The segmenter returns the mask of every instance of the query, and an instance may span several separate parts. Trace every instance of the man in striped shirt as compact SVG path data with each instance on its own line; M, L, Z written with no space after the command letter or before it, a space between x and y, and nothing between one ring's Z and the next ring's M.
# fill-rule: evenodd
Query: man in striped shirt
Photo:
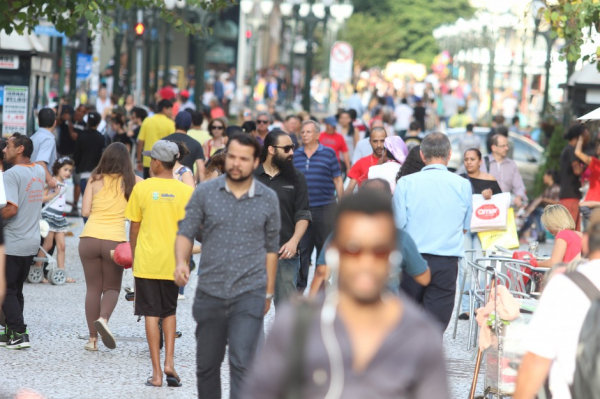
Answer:
M343 191L343 183L339 164L335 152L319 143L319 124L309 119L302 124L301 135L303 146L294 152L294 164L298 171L304 174L308 188L309 202L309 207L312 217L312 221L299 244L301 265L296 288L303 293L306 288L310 261L313 250L316 246L318 256L328 235L332 232L333 222L334 206L337 198L341 198Z

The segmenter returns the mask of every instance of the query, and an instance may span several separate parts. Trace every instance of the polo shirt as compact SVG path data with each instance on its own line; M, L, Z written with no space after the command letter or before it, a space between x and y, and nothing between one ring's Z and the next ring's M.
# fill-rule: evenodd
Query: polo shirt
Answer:
M449 171L445 165L433 164L425 167L419 172L403 177L399 180L393 196L393 205L397 228L406 230L414 240L420 253L440 256L459 257L464 257L463 243L464 237L463 230L470 230L472 203L472 190L469 181Z
M360 187L361 183L368 179L369 168L372 166L377 165L380 160L381 159L376 157L372 154L362 158L355 163L350 170L348 174L348 177L357 181Z
M273 190L277 195L279 202L281 221L280 239L279 244L280 246L288 242L294 234L296 223L301 220L312 220L309 209L308 190L304 175L300 172L296 172L296 181L292 180L279 174L272 177L266 173L262 164L255 170L254 174L257 180Z
M334 150L338 161L340 160L340 153L344 153L348 152L347 144L344 138L341 134L337 133L330 134L325 132L322 132L319 137L319 141L321 144Z
M142 124L138 138L139 140L144 142L144 151L151 151L153 146L157 141L174 132L175 130L175 122L162 113L158 113L153 116L145 119ZM150 167L150 157L143 156L143 167Z
M297 169L304 174L308 188L309 203L310 207L319 207L328 205L335 202L335 186L333 180L335 178L341 176L340 166L333 150L321 144L320 143L313 155L309 158L305 152L304 146L294 152L294 164Z

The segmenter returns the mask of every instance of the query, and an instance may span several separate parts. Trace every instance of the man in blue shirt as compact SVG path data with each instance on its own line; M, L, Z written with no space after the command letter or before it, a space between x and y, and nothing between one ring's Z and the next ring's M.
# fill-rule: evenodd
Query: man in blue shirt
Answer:
M56 115L53 109L48 108L44 108L39 111L38 116L39 128L37 132L30 137L33 143L33 152L31 157L31 161L40 165L44 168L46 184L51 188L56 188L56 182L50 171L54 163L57 159L56 142L56 138L52 132L56 126Z
M468 180L448 171L447 164L451 155L451 146L447 136L441 133L433 133L425 137L421 145L421 156L426 165L420 172L401 178L394 193L393 202L397 228L406 230L413 238L419 250L431 269L431 283L426 287L419 285L411 276L403 275L401 283L402 289L411 296L439 321L445 329L449 323L454 305L459 260L463 255L463 245L464 233L470 228L472 191Z
M326 239L333 227L333 216L336 197L341 198L343 191L343 185L339 163L333 150L322 145L318 141L320 129L317 122L310 120L302 123L301 136L303 146L295 151L293 159L296 169L304 174L308 188L309 208L312 218L312 222L307 229L299 244L300 252L300 271L297 282L297 288L301 293L306 289L310 261L313 250L316 246L318 258Z
M399 265L392 265L396 268L391 272L388 283L388 289L395 294L399 293L400 280L399 282L400 273L411 275L418 284L425 286L429 284L431 277L430 271L426 262L421 255L418 250L415 243L407 232L397 229L396 246L402 257L402 259ZM333 231L328 237L321 252L317 260L315 272L311 285L309 295L313 296L317 294L321 288L323 283L328 277L329 272L325 258L325 252L329 247L334 235ZM388 195L391 201L391 189L389 184L386 180L377 178L365 181L358 192L369 190L373 191L375 190Z

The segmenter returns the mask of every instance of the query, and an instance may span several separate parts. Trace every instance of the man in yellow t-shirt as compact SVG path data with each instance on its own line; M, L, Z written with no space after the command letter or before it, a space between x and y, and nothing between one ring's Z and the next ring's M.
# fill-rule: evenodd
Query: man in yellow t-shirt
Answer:
M188 135L196 140L202 145L203 145L212 138L209 133L201 128L204 119L202 113L198 111L191 112L192 120L192 124L191 128L187 132Z
M175 132L175 125L173 119L173 103L169 100L160 100L157 105L157 113L151 117L146 118L142 123L138 137L137 150L137 167L140 172L142 171L142 150L145 152L150 152L156 142L166 136ZM150 158L146 155L143 159L143 176L145 180L150 177Z
M153 146L151 151L144 151L142 155L150 157L150 167L154 177L136 184L130 196L125 215L131 221L130 234L130 241L133 258L133 274L135 278L135 315L145 316L146 333L152 361L153 374L145 383L150 386L161 386L163 378L160 362L160 339L159 320L162 319L162 327L165 339L165 357L164 370L169 386L182 386L174 367L174 348L176 325L176 311L179 287L174 284L175 259L174 248L179 222L185 215L185 208L193 192L193 188L173 178L173 169L180 156L177 144L171 141L159 140Z

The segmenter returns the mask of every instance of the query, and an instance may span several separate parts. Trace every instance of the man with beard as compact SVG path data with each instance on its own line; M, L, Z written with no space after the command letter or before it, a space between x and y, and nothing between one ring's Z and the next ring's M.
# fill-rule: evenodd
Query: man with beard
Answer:
M204 399L221 398L220 368L228 345L231 380L230 398L235 399L240 398L242 381L253 359L263 325L263 318L269 309L274 296L279 247L280 216L277 195L253 177L253 171L259 166L260 146L255 138L246 134L236 134L227 141L225 164L225 175L206 182L198 186L186 208L186 217L181 221L175 245L176 259L175 281L180 287L188 283L190 272L188 262L190 258L194 239L201 225L203 231L202 242L203 246L202 261L193 311L197 324L196 332L197 350L197 378L198 396Z
M313 304L298 303L278 311L274 325L260 354L247 380L243 398L254 399L290 398L301 391L300 397L321 398L330 396L347 399L377 398L444 399L449 398L441 334L432 321L402 294L397 297L386 291L386 285L392 268L396 267L400 257L397 252L397 231L394 225L389 193L367 190L342 198L336 213L334 240L326 255L333 272L333 281L324 299L320 297Z
M298 246L311 220L308 198L308 189L304 175L296 170L293 161L294 146L290 135L279 129L274 129L265 138L261 156L262 163L254 173L258 180L276 192L279 200L281 222L279 258L276 277L274 302L276 306L296 293L296 287L300 264Z
M384 152L384 142L387 135L386 131L382 127L377 127L373 129L369 138L369 142L373 150L373 153L360 159L353 165L347 176L351 179L345 191L346 195L353 192L357 184L360 186L363 182L368 179L368 173L371 166L377 165L383 156Z

